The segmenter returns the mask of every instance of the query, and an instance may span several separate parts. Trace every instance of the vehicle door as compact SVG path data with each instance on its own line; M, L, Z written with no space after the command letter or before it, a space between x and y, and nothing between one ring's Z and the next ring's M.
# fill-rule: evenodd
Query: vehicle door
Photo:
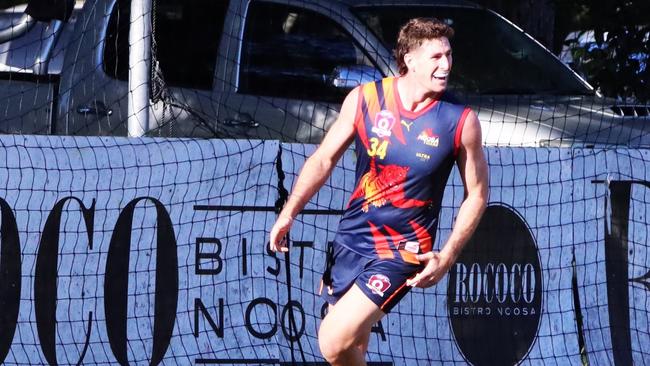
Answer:
M269 138L291 141L314 143L320 142L326 130L337 118L341 102L352 87L360 82L378 79L389 73L390 55L370 32L347 9L336 2L290 1L254 1L231 4L231 13L241 15L231 18L233 22L227 25L231 31L229 38L222 41L217 78L221 81L223 88L222 92L216 91L214 100L222 130L228 137ZM235 70L231 74L224 70Z
M125 4L119 4L114 0L98 0L86 3L76 24L72 38L65 52L59 89L59 103L57 123L53 130L57 134L103 135L126 135L128 81L111 76L111 72L118 72L117 63L105 63L105 57L119 50L125 53L128 61L128 33L126 43L121 38L122 34L108 33L109 21L115 26L128 26L128 21L123 21L119 10ZM121 76L124 70L119 70Z
M66 38L61 36L74 22L75 17L63 20L54 20L61 7L50 6L38 15L43 19L37 21L25 12L28 4L27 0L0 3L0 134L48 134L52 132L53 111L59 79L53 64L58 60L56 52L51 52L55 44L64 44Z
M152 27L150 99L148 136L215 136L216 113L212 112L211 102L218 47L229 1L191 0L157 0L152 3ZM83 9L82 19L77 23L74 40L66 53L61 80L61 105L56 132L62 134L101 135L127 135L128 128L129 68L129 58L130 0L97 0Z

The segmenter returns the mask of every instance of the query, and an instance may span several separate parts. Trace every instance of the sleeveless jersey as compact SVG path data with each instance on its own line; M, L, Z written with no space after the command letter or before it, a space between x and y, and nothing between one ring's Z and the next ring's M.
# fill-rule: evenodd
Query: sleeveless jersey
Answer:
M403 107L397 91L397 78L390 77L382 80L366 84L361 87L355 121L356 187L351 195L348 206L341 219L334 241L366 257L387 259L400 257L406 262L418 264L415 254L431 251L437 228L440 206L446 183L458 152L463 122L470 109L441 99L433 101L415 114Z

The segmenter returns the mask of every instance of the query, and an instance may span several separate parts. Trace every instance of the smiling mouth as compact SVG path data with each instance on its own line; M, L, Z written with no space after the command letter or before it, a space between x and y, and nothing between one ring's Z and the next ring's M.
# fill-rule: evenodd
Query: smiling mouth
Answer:
M448 77L449 74L434 74L433 77L438 80L446 81Z

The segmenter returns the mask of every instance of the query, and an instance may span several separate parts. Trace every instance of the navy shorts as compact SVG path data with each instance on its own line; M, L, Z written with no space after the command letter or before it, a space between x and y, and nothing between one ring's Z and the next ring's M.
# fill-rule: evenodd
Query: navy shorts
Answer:
M406 285L406 280L414 277L424 266L405 262L398 256L392 259L367 258L339 244L333 244L328 254L327 265L323 278L321 289L321 294L329 304L334 304L356 283L368 298L376 304L385 313L389 313L394 306L410 291L411 287Z

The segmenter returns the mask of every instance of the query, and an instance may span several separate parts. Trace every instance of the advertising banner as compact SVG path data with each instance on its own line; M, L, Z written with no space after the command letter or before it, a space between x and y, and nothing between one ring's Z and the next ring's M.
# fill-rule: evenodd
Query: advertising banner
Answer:
M245 364L314 365L323 363L317 340L318 328L329 307L319 294L338 223L355 185L355 154L347 150L324 185L296 219L289 236L290 252L275 254L268 249L269 232L304 163L317 146L248 140L134 139L104 137L0 136L0 363L11 365L52 364ZM389 315L373 326L367 358L370 365L423 365L443 363L466 363L474 365L559 364L647 364L648 316L647 293L649 286L648 223L650 193L649 152L644 150L616 150L486 147L491 191L488 206L477 229L449 273L435 287L412 290ZM434 250L440 250L451 233L465 194L459 171L454 168L445 189Z

